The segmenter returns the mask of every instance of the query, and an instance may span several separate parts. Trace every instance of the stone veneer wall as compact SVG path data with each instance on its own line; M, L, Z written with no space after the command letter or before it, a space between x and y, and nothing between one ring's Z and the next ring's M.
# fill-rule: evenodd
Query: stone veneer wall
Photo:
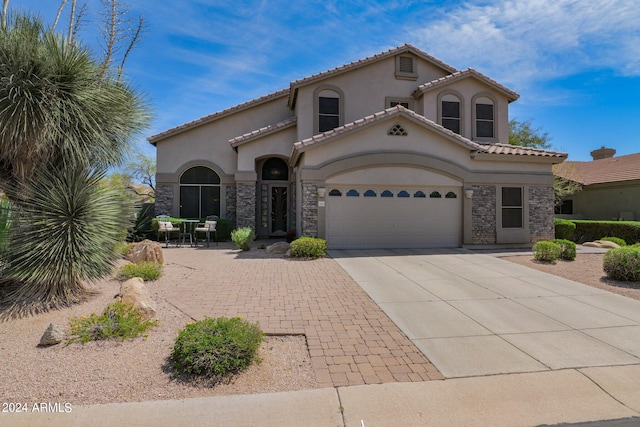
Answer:
M236 217L236 213L237 205L236 201L237 197L237 190L235 185L226 185L226 210L224 218L232 222L235 227Z
M496 186L473 185L472 210L472 244L496 244Z
M249 227L255 231L256 229L256 183L236 183L236 228Z
M531 236L531 244L541 240L551 240L555 238L554 211L554 205L555 197L553 187L530 187L528 192L529 204L529 225Z
M318 237L318 207L317 184L310 184L302 183L302 208L301 206L302 214L302 222L301 226L302 236L314 237Z
M173 198L174 198L172 185L166 185L160 184L156 186L155 195L155 215L172 215L173 205Z

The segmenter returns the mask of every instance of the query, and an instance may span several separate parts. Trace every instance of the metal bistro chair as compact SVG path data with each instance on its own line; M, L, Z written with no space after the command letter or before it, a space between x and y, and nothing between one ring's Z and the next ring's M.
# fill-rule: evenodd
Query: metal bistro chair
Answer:
M214 240L218 246L218 243L216 237L216 230L217 220L211 220L207 219L204 223L198 223L195 229L196 245L197 246L197 232L204 233L206 234L207 247L209 247L211 233L213 232Z
M164 233L166 246L164 246L168 248L171 233L177 233L179 238L181 229L178 227L174 227L170 221L158 221L158 227L159 225L158 234L158 238L160 239L162 233Z

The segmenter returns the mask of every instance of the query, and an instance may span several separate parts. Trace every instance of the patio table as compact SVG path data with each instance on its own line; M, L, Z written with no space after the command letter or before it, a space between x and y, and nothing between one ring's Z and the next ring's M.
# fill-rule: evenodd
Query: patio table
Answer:
M199 220L181 219L180 223L182 230L179 237L182 239L183 246L187 237L188 237L190 242L190 247L194 247L194 231L196 224L200 222Z

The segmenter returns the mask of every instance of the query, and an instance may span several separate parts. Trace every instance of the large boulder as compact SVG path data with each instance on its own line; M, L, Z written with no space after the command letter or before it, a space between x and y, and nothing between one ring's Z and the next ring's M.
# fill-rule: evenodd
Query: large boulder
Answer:
M63 329L58 325L51 323L46 330L40 340L39 346L49 346L58 344L63 341L65 337L65 333Z
M276 242L266 248L266 252L269 254L286 254L286 253L290 248L290 244L286 242Z
M134 277L122 283L120 289L119 298L122 303L130 305L139 310L142 316L146 320L150 320L156 318L156 306L144 284L143 278Z
M583 246L600 248L611 249L619 248L620 246L617 244L613 242L608 241L596 240L597 241L583 243Z
M137 263L144 261L154 262L164 264L164 260L163 256L162 247L160 243L145 239L146 240L132 244L127 253L126 258L129 262Z

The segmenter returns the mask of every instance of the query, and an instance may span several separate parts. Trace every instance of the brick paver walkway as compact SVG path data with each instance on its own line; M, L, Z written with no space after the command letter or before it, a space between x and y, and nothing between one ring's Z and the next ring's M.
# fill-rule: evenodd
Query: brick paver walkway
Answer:
M305 261L266 256L264 250L253 250L245 253L234 250L230 244L221 243L219 247L203 248L163 248L166 266L162 280L173 282L174 286L168 297L169 301L197 321L203 317L240 316L251 322L259 322L265 334L305 334L317 382L322 386L340 386L392 382L422 381L443 378L439 372L344 270L332 258Z

